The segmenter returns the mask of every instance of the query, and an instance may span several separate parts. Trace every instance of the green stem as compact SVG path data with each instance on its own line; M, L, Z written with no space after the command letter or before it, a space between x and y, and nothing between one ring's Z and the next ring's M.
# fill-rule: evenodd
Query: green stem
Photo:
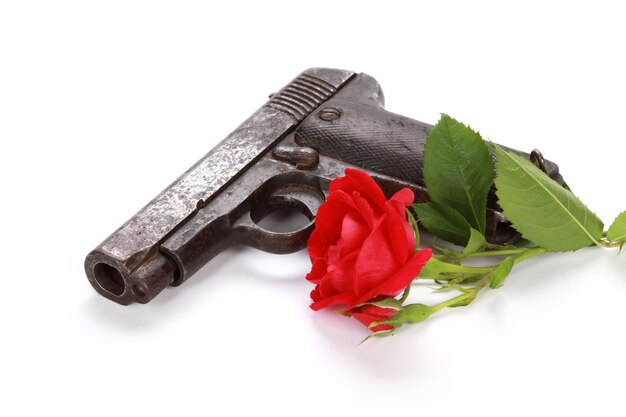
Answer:
M514 245L507 245L491 243L489 242L485 242L485 247L488 249L500 249L504 250L509 249L516 249L519 248Z
M525 252L531 248L518 248L516 249L496 250L484 252L479 252L468 254L463 257L467 258L484 257L493 256L498 256L511 255L520 254Z
M514 265L516 265L525 260L530 258L544 253L548 251L547 250L541 247L533 247L531 248L526 248L527 250L519 255L514 257Z
M440 303L432 306L433 311L436 312L441 310L445 308L458 303L467 299L474 295L473 291L472 293L468 292Z
M406 300L409 294L411 285L408 285L405 289L400 299L398 300L400 304L403 304Z
M431 306L434 312L439 311L443 309L460 303L466 300L471 300L476 297L479 292L489 283L491 276L489 273L493 271L497 266L482 268L465 267L459 266L459 268L470 269L475 270L479 269L488 270L485 274L485 276L480 279L475 286L470 289L466 289L464 293L438 304ZM513 258L514 266L530 258L546 252L545 248L537 247L532 247L530 248L523 248L523 250L517 250L510 254L518 254Z
M437 304L431 307L434 312L439 311L445 308L452 306L468 299L472 299L476 297L480 290L485 287L489 280L488 281L489 276L488 275L479 281L477 285L466 292L462 294L445 301Z
M615 248L619 247L624 243L620 241L612 242L602 239L598 242L594 242L597 246L605 248Z
M490 273L495 267L470 267L444 262L437 257L433 257L422 269L422 273L419 275L423 278L436 278L442 274L458 274L481 275Z
M443 255L435 255L434 257L440 260L447 260L455 262L461 262L469 258L473 258L497 256L501 256L516 255L517 263L536 255L546 252L545 249L538 247L527 247L523 248L507 249L472 253L462 257L454 258Z

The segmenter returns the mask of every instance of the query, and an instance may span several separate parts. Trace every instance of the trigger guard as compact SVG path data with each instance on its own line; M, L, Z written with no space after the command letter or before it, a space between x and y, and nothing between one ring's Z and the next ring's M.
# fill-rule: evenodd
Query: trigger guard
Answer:
M240 219L235 223L236 242L267 252L275 254L286 254L295 252L305 248L309 237L315 226L314 220L320 206L324 201L324 195L315 189L307 187L291 186L274 191L268 196L267 205L256 210L252 209L244 213ZM277 232L266 229L256 224L269 213L280 208L291 208L303 214L311 221L307 225L295 230L286 232Z

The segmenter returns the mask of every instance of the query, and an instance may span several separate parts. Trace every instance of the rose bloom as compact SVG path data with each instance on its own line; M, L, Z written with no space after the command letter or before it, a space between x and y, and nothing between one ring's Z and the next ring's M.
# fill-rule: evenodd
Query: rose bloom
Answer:
M316 217L315 228L308 242L308 251L313 266L306 279L317 285L311 293L313 311L332 306L345 306L344 311L352 315L355 308L375 298L398 295L417 277L421 268L431 257L431 249L415 250L415 235L406 217L406 207L413 203L414 195L410 189L404 188L387 200L380 188L370 176L356 169L346 169L345 176L336 179L331 182L327 201L320 206Z

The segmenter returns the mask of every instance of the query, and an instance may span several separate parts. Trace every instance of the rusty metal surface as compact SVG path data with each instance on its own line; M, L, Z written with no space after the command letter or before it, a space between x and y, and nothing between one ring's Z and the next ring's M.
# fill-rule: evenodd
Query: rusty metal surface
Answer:
M349 71L319 68L306 70L275 95L255 113L193 166L88 255L85 268L89 279L95 289L105 296L121 303L128 303L138 299L132 290L133 286L140 287L145 284L132 279L131 273L159 251L160 243L208 201L216 196L222 188L239 175L274 144L296 126L298 122L330 96L355 74ZM111 281L120 281L124 282L123 289L111 285ZM111 268L97 267L101 263ZM113 292L107 286L116 288Z
M84 263L89 281L100 294L118 303L148 302L169 285L180 285L217 254L232 245L243 244L273 253L290 253L305 247L318 207L324 200L331 180L342 175L346 167L355 167L370 173L388 195L406 186L415 192L417 201L428 201L421 173L423 147L430 125L385 111L383 93L378 83L369 75L334 69L314 68L305 71L271 97L269 101L199 161L89 254ZM257 224L269 213L283 207L299 211L311 221L300 229L282 233L267 230ZM490 200L488 214L488 239L495 242L511 241L516 235L501 214L494 197ZM546 160L536 151L526 156L555 179L562 181L556 165Z

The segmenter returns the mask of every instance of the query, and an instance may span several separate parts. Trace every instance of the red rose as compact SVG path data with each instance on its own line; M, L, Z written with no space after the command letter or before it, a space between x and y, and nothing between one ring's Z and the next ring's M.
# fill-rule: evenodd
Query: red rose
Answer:
M308 250L313 266L306 278L317 286L311 293L313 311L335 305L347 305L344 312L351 313L354 308L380 296L396 296L417 277L421 268L431 257L431 249L415 250L415 235L406 217L406 207L413 203L414 195L410 189L404 188L387 200L377 183L366 173L353 169L346 169L346 176L331 181L328 199L319 209L316 217L315 228L308 242Z
M354 308L351 313L354 318L355 318L364 325L369 328L372 323L384 321L392 318L397 314L397 310L392 308L382 307L369 304L366 304L361 306ZM396 327L390 324L379 324L370 328L370 330L374 332L392 330Z

